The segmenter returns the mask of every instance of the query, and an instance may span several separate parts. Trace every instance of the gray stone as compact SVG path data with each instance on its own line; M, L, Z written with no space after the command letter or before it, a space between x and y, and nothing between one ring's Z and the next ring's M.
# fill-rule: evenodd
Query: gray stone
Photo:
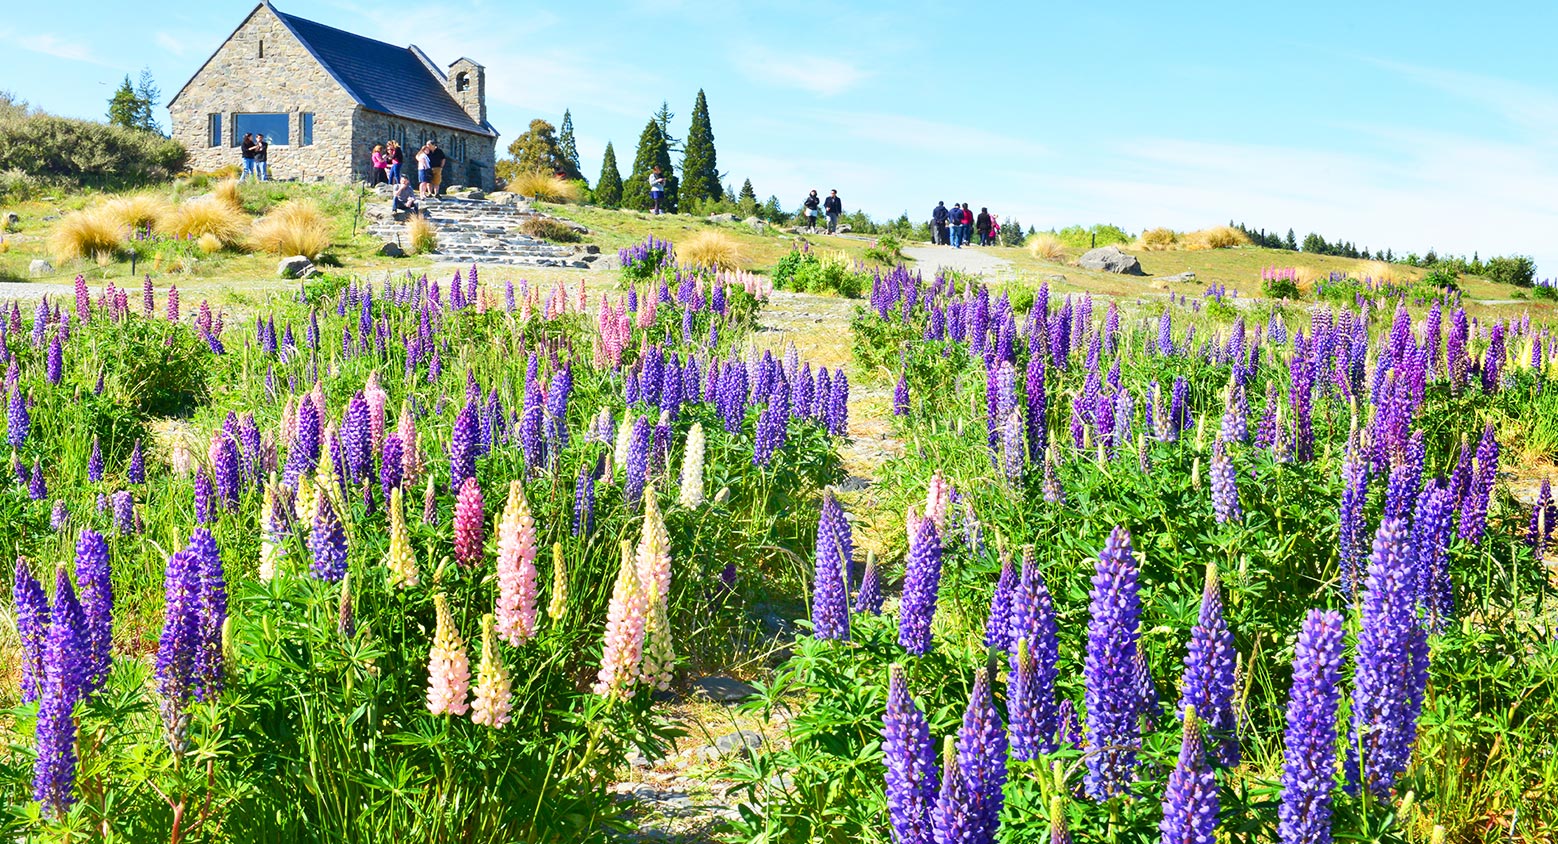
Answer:
M732 223L736 222L740 219L734 213L717 213L710 214L708 218L710 222L717 222Z
M1192 271L1187 271L1182 273L1174 275L1157 277L1153 280L1168 282L1193 282L1197 280L1196 274Z
M54 271L54 267L49 261L42 259L33 259L29 265L29 275L34 277L49 274Z
M1078 260L1079 266L1088 269L1119 274L1136 275L1144 275L1139 262L1136 258L1123 252L1117 247L1113 245L1094 249L1083 254Z
M381 246L379 250L379 254L386 257L399 258L404 256L404 251L398 243L391 241L386 241Z
M692 684L698 693L714 702L727 703L740 702L756 692L752 686L731 677L716 675L696 679Z
M1062 274L1048 274L1046 275L1041 275L1040 279L1045 281L1056 282L1066 282L1066 276Z
M314 273L314 265L306 256L293 256L281 260L278 264L277 272L281 278L306 278Z
M0 219L0 227L7 231L14 231L20 226L20 216L15 212L6 212Z
M765 231L767 224L755 216L746 218L743 222L756 232L761 233Z
M588 255L600 255L600 247L595 244L587 244L583 246L584 253Z
M749 730L744 730L718 737L712 746L720 756L726 756L743 751L752 751L764 747L765 739L760 733Z

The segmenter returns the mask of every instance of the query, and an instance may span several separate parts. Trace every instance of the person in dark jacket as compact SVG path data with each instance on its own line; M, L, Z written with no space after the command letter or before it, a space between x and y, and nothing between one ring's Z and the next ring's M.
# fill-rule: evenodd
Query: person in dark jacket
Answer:
M816 229L817 217L821 203L816 191L812 189L803 202L803 211L806 221L806 228Z
M937 205L933 210L931 219L932 225L933 245L948 245L948 231L949 213L943 201L938 201Z
M268 152L269 142L263 134L256 134L254 144L254 165L257 177L261 181L268 181Z
M435 141L429 141L429 158L431 173L431 193L435 196L440 195L442 184L442 171L447 159L446 155Z
M842 203L836 190L830 190L830 196L823 201L823 207L827 220L827 230L830 235L836 232L838 220L842 212Z
M966 238L962 208L958 203L954 203L950 210L948 223L951 245L955 249L961 249Z
M245 133L241 141L242 169L239 180L255 176L254 145L254 137L252 133Z
M982 207L975 221L975 227L978 234L979 242L980 246L986 246L990 245L990 234L992 226L992 221L987 207Z

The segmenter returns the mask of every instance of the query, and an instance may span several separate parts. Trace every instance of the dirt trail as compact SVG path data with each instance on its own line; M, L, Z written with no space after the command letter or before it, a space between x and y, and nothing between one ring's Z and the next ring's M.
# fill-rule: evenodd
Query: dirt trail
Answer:
M959 249L943 246L912 246L901 249L904 255L914 260L922 271L929 272L941 267L970 274L991 277L997 277L1012 274L1012 262L982 251L977 247L967 247Z

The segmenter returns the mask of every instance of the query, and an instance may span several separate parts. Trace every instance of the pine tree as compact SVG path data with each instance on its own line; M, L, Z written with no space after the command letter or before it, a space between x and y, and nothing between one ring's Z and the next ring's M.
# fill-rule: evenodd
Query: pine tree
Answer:
M113 125L153 132L160 132L160 128L154 117L154 108L160 98L160 93L149 70L143 69L136 84L132 85L130 78L126 74L121 85L110 98L108 112L109 123Z
M653 166L659 165L666 180L665 196L661 204L662 210L673 213L677 210L678 181L673 172L668 149L656 119L651 119L646 125L640 138L631 175L622 190L622 207L634 210L650 210L653 206L649 193L648 179Z
M1291 227L1287 232L1286 238L1284 242L1284 248L1290 251L1298 251L1299 245L1296 239L1294 230Z
M735 203L738 213L745 217L757 216L760 206L749 178L743 184L741 189L736 198Z
M708 107L704 92L700 88L695 103L681 167L682 188L681 195L691 201L718 201L722 196L712 129L709 116Z
M781 224L788 219L777 196L772 194L762 206L760 216L764 219L772 223Z
M653 119L660 131L661 136L668 154L682 151L682 140L671 135L669 129L675 114L669 111L667 102L662 100L662 105L655 114ZM670 170L666 167L666 171L669 175Z
M565 109L558 136L557 144L564 170L570 179L583 180L570 110Z
M617 161L612 144L608 141L603 157L602 170L594 192L594 201L603 207L614 208L622 203L623 185Z

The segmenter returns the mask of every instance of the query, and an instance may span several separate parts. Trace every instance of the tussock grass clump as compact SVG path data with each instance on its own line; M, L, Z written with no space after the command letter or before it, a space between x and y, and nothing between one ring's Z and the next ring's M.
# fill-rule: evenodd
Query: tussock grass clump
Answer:
M1236 228L1227 225L1223 225L1188 233L1184 238L1187 248L1195 250L1204 249L1223 249L1249 245L1251 241L1247 234Z
M413 216L407 224L407 232L409 243L409 253L414 254L428 254L436 251L438 247L438 239L436 227L425 218L418 216Z
M1050 233L1039 233L1028 238L1026 246L1031 255L1038 260L1057 263L1063 262L1066 258L1065 248L1059 237Z
M508 183L504 190L543 201L562 203L578 203L583 197L583 186L577 182L560 179L543 171L530 171L517 174Z
M521 232L526 235L551 242L564 243L575 243L581 240L580 233L572 227L555 219L543 217L534 217L527 220L519 227Z
M1160 227L1144 230L1134 245L1136 249L1148 251L1166 251L1175 249L1180 246L1180 236L1171 229Z
M331 243L331 223L317 203L309 199L292 199L281 203L255 223L252 236L253 243L258 249L281 256L303 255L314 261Z
M218 201L208 198L189 201L176 206L160 218L157 226L159 233L172 238L196 240L209 233L220 239L224 245L230 246L241 242L245 235L248 224L247 216Z
M211 192L212 198L236 211L244 210L238 182L236 178L222 180L215 185Z
M73 212L62 217L49 239L50 254L59 262L106 254L115 256L121 249L128 230L109 211L100 206Z
M689 265L720 270L728 270L737 269L741 256L741 245L734 237L722 231L714 230L707 230L698 233L677 246L677 257Z
M201 236L197 241L197 245L201 252L205 254L213 254L222 251L224 245L218 236L208 233Z
M128 230L137 230L149 227L155 227L158 221L172 209L172 204L163 196L151 193L137 193L108 199L101 207L104 213Z

